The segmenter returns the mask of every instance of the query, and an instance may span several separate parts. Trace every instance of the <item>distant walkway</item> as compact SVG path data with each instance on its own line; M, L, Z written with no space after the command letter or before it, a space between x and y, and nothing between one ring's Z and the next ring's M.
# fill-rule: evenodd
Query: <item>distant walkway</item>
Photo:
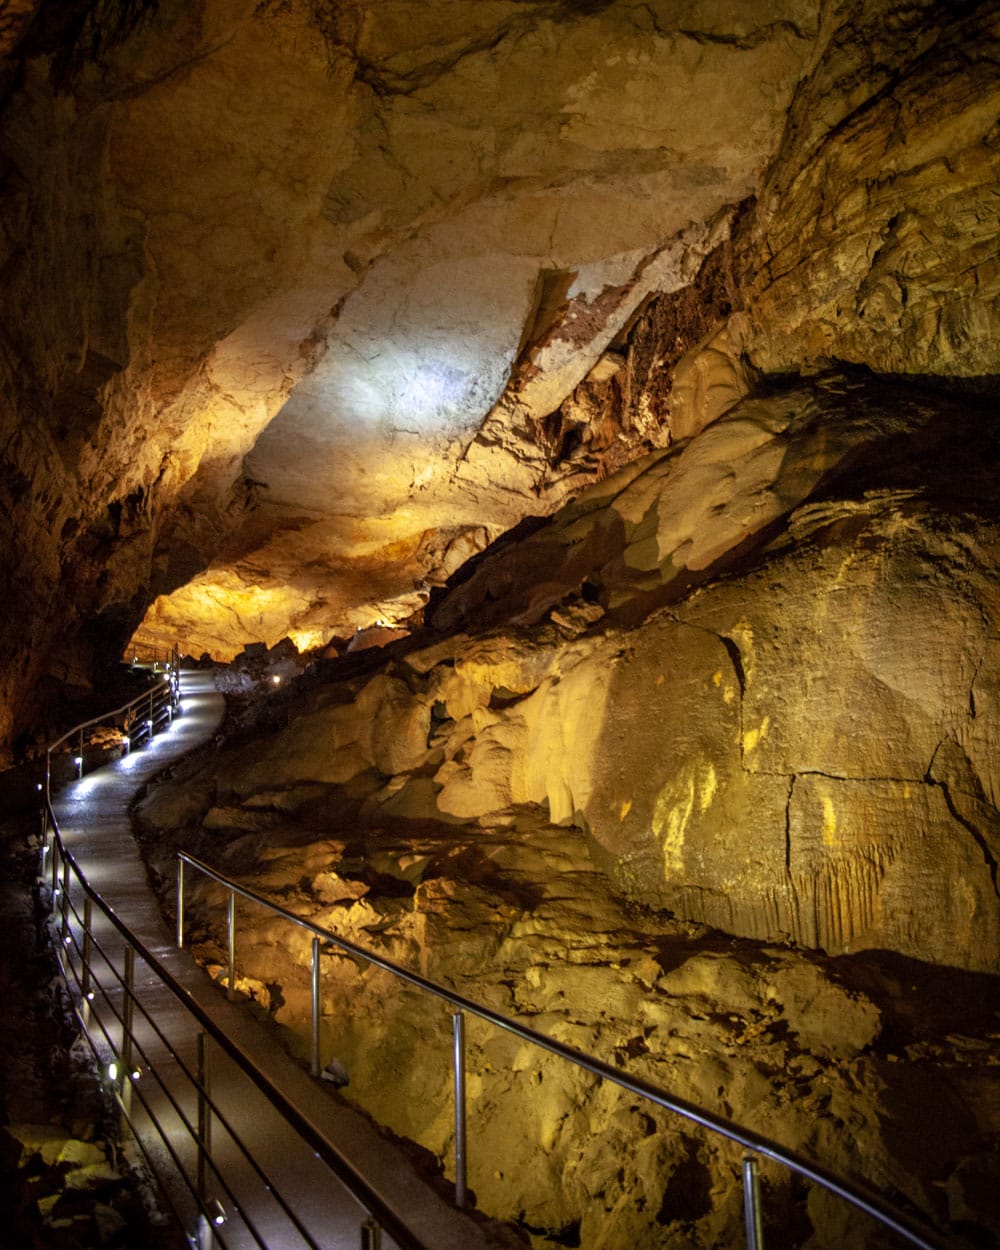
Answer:
M336 1146L422 1241L438 1250L483 1250L499 1243L470 1216L456 1210L418 1178L405 1154L378 1134L368 1119L310 1076L281 1048L272 1031L237 1004L231 1004L185 951L178 951L163 919L131 829L128 807L139 788L171 763L211 740L221 723L225 700L215 691L210 673L182 673L182 710L171 727L145 747L68 785L53 801L65 841L95 889L220 1026L323 1135ZM253 1145L255 1155L277 1176L318 1245L356 1250L359 1244L357 1207L320 1168L303 1142L267 1108L250 1111L240 1096L226 1111ZM193 1049L196 1041L187 1014L173 1006L169 995L155 997L156 1018L168 1034L177 1027L189 1031L183 1048ZM220 1244L235 1248L256 1244L238 1218L231 1216L219 1238ZM255 1212L253 1186L249 1183L240 1205L267 1233L267 1215ZM275 1250L306 1244L283 1234L272 1243ZM227 1077L224 1071L212 1087L217 1096L225 1096ZM160 1021L160 1011L177 1017ZM396 1244L384 1236L385 1248Z
M150 742L116 762L87 773L82 780L69 785L53 798L53 806L67 846L77 857L91 884L158 957L174 956L174 940L162 916L156 896L150 888L147 871L131 829L129 806L140 788L170 764L210 741L221 725L225 710L224 697L216 691L211 673L181 673L182 710L167 731L157 734ZM182 956L178 965L186 968L191 962Z

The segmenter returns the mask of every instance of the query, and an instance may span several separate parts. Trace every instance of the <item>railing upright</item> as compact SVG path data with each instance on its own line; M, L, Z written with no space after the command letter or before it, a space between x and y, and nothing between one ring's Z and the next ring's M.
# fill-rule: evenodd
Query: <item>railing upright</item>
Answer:
M84 912L81 963L81 987L82 1007L85 1017L89 1017L91 990L91 964L93 941L92 935L93 919L93 904L90 896L86 895L84 901Z
M152 687L120 707L94 717L74 726L46 747L44 794L46 800L52 801L52 762L54 750L76 738L73 760L77 781L83 778L86 763L85 732L88 728L107 722L120 723L123 735L123 751L130 751L132 732L145 730L150 741L156 733L157 700L161 699L168 723L179 703L179 650L174 648L175 666Z
M321 1071L320 1056L320 963L321 955L319 938L315 934L312 938L311 957L311 1033L310 1062L311 1074L315 1077L319 1076Z
M465 1016L461 1010L452 1014L453 1030L454 1131L455 1141L455 1188L454 1203L456 1207L463 1208L467 1201L466 1122L465 1043Z
M210 1057L207 1034L201 1030L197 1037L197 1195L200 1207L199 1218L199 1250L208 1250L211 1245L211 1228L204 1213L209 1197L208 1177L211 1154L211 1123L210 1088L211 1080Z
M236 992L235 981L236 960L235 956L236 942L236 892L230 889L228 897L228 975L227 996L230 1001L234 1001Z
M185 896L185 883L184 860L178 856L177 870L176 925L176 944L179 950L184 948L184 918Z
M50 892L53 900L57 899L58 885L59 859L59 850L57 841L54 837L51 842L50 857Z
M742 1164L743 1180L744 1211L747 1245L748 1250L764 1250L762 1213L760 1199L759 1167L755 1157L747 1155Z
M60 936L63 943L67 942L69 931L69 902L70 880L70 868L68 860L64 858L62 862L62 878L60 904L61 908Z

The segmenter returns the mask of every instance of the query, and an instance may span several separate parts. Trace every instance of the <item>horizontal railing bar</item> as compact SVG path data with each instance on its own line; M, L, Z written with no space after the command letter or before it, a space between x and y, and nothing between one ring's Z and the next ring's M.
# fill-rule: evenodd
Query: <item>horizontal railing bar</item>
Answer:
M136 1031L132 1029L127 1031L132 1045L166 1099L177 1118L179 1124L193 1141L197 1140L196 1129L150 1058ZM94 983L101 992L104 1006L91 1009L105 1044L117 1061L120 1057L118 1045L102 1015L102 1011L108 1013L118 1027L124 1031L124 1017L110 997L106 986L95 975ZM178 1056L159 1030L154 1027L157 1038L167 1046L170 1059L177 1065L190 1086L206 1097L214 1115L223 1119L216 1105L208 1096L182 1059ZM139 1086L133 1082L132 1087L164 1141L164 1129L152 1112ZM68 981L71 976L78 990L82 989L81 980L71 961L67 961L68 969L60 962L64 979ZM232 1199L228 1186L210 1157L208 1162L220 1184ZM248 1160L253 1161L237 1135L231 1132L226 1124L227 1131ZM121 991L126 992L124 982L112 965L108 965L117 978ZM131 1075L123 1066L120 1075L123 1081L130 1079ZM75 943L73 949L80 950ZM143 1013L148 1022L148 1014Z
M171 688L171 678L162 676L157 683L135 698L119 708L111 710L75 725L60 737L49 744L46 749L48 754L80 731L99 724L104 721L119 716L140 704L147 703L151 694L155 695L164 693Z
M88 882L75 858L64 845L51 802L46 796L45 807L60 854L69 864L81 886L126 941L131 944L147 965L229 1057L254 1083L290 1125L312 1148L319 1157L402 1250L430 1250L427 1246L404 1222L373 1187L308 1118L230 1038L191 994L128 927L115 911Z
M285 1216L310 1250L320 1250L320 1246L292 1210L271 1177L264 1171L217 1103L203 1087L160 1029L137 995L131 996L144 1020L193 1089L204 1097L215 1119L264 1186L270 1198ZM133 1028L128 1031L133 1047L171 1107L180 1125L192 1141L197 1141L196 1129L164 1080ZM108 988L96 973L92 962L87 965L90 970L93 984L100 992L104 1007L93 1007L93 1013L106 1047L118 1059L118 1046L100 1012L107 1011L121 1030L125 1028L124 1016L109 995ZM265 1250L268 1246L210 1155L206 1161L224 1195L239 1213L257 1244ZM133 1082L132 1089L171 1155L176 1169L183 1170L168 1142L165 1130L154 1113L141 1088ZM92 932L91 939L118 990L123 994L129 993L123 976ZM82 981L71 959L59 960L64 980L73 982L82 998ZM83 964L82 948L70 929L71 946L59 945L60 955L72 949ZM80 1021L92 1050L97 1055L89 1028ZM71 900L70 911L79 925L81 916ZM123 1082L132 1076L123 1068L120 1075ZM197 1198L190 1181L185 1174L185 1182Z
M144 1089L131 1080L131 1074L123 1066L119 1076L123 1084L131 1081L131 1096L135 1097L145 1110L148 1122L154 1127L159 1139L169 1154L175 1170L197 1205L206 1216L210 1214L199 1195L170 1139L168 1130L153 1111ZM180 1124L192 1142L197 1142L197 1134L184 1112L149 1059L139 1039L130 1031L131 1042L173 1110ZM246 1212L238 1202L234 1192L210 1156L207 1161L221 1191L238 1213L259 1248L268 1250L267 1244ZM100 1071L104 1062L94 1038L91 1026L74 1003L73 1010ZM93 1008L91 1022L95 1017L105 1048L120 1062L118 1047L98 1009ZM71 977L78 990L82 990L81 981L72 962L59 958L59 964L64 980L69 981ZM105 1006L119 1026L124 1026L123 1018L109 997L106 987L95 980L104 1000ZM133 1129L133 1117L116 1083L112 1082L115 1100L128 1125ZM148 1162L150 1157L137 1132L132 1132ZM320 1250L306 1233L305 1238L311 1250ZM168 1198L176 1217L180 1218L176 1205ZM292 1216L292 1222L299 1232L297 1220Z
M211 1213L189 1176L186 1169L170 1139L167 1131L154 1114L143 1090L133 1083L132 1095L144 1109L148 1122L156 1128L159 1139L167 1150L173 1164L175 1172L179 1174L196 1205L207 1218ZM261 1250L268 1250L268 1245L241 1207L237 1203L232 1191L210 1158L206 1161L212 1169L223 1193L227 1197L247 1228L251 1236ZM131 1109L126 1103L120 1092L115 1089L115 1100L132 1133L133 1140L140 1140L141 1134L137 1131ZM198 1139L192 1136L192 1141L196 1144ZM216 1232L215 1237L223 1241Z
M948 1250L945 1242L910 1216L893 1208L879 1195L856 1182L846 1180L760 1134L676 1096L639 1077L624 1074L606 1062L534 1030L526 1026L301 917L260 894L224 876L187 852L179 851L178 857L221 885L310 932L355 958L360 958L446 1002L563 1059L588 1072L776 1162L833 1193L923 1250Z

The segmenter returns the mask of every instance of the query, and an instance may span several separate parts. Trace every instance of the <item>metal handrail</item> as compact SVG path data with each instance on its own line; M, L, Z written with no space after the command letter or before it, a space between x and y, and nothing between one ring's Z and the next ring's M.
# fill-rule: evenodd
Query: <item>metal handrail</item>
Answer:
M51 802L46 795L44 811L52 837L52 880L54 887L64 890L62 923L68 925L68 886L70 872L89 899L124 940L126 947L139 956L146 966L228 1058L254 1085L385 1232L391 1236L402 1250L429 1250L427 1244L418 1237L380 1194L339 1150L288 1098L242 1049L227 1034L170 971L91 886L75 857L65 846ZM55 885L60 877L56 860L62 860L61 886ZM118 1101L127 1117L128 1109L119 1094Z
M160 664L166 667L176 667L179 662L180 652L178 644L174 643L169 647L137 642L133 640L125 650L123 657L123 662L141 666L149 664L155 667Z
M82 777L83 733L87 728L124 717L127 729L131 727L131 713L142 705L148 705L150 712L149 721L154 721L158 711L162 711L168 699L172 710L177 707L179 700L179 652L175 646L165 676L125 704L115 709L105 712L76 724L46 746L45 781L45 797L48 802L51 796L51 767L52 755L55 750L75 736L80 738L79 773ZM155 726L151 723L148 731L152 736ZM158 707L154 706L159 700Z
M85 936L82 945L71 932L66 937L81 965L80 974L71 961L60 965L65 979L72 977L83 1004L88 1000L84 985L95 985L100 992L104 1003L102 1010L111 1015L124 1036L130 1037L133 1050L145 1065L167 1103L192 1140L196 1139L196 1131L167 1081L129 1027L124 1011L119 1011L108 990L94 975L88 946L95 950L106 965L117 990L134 1003L154 1037L163 1046L179 1073L206 1103L215 1118L282 1213L310 1250L321 1249L262 1167L221 1108L181 1056L177 1054L154 1017L131 991L126 977L114 967L111 956L93 934L93 926L71 901L67 894L63 899L63 916L67 907ZM191 1196L198 1202L197 1191L181 1166L174 1149L140 1087L134 1086L140 1101ZM225 1177L209 1157L207 1161L219 1187L235 1206L235 1197ZM84 1007L77 1015L96 1058L100 1059L89 1028L89 1011ZM116 1045L98 1012L98 1026L108 1048L113 1052ZM265 1245L244 1208L240 1214L258 1245ZM123 1081L129 1080L129 1072L124 1070ZM130 1118L128 1123L137 1137Z
M334 946L354 958L360 958L464 1012L477 1017L604 1080L610 1082L782 1166L833 1193L922 1250L948 1250L948 1244L934 1232L863 1184L849 1181L760 1134L679 1097L642 1078L624 1074L601 1059L556 1040L398 964L292 912L216 870L185 851L178 852L177 946L184 946L184 864L188 864L230 891L228 988L231 997L235 985L234 899L236 895L263 907L313 934L313 1075L317 1075L318 943ZM751 1209L750 1185L756 1186L755 1169L745 1169L748 1229L759 1218Z

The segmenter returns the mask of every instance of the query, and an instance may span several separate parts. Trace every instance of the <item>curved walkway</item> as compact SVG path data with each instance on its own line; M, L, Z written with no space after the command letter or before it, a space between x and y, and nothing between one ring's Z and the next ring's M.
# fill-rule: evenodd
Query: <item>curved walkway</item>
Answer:
M281 1049L272 1032L237 1004L231 1004L185 952L177 950L165 924L132 833L128 808L139 787L174 761L213 738L220 724L225 706L208 673L182 673L182 714L146 747L67 786L52 802L66 844L93 887L237 1045L332 1144L342 1153L426 1245L439 1250L477 1250L508 1241L502 1230L485 1228L467 1214L456 1210L419 1178L405 1154L378 1133L369 1120L311 1077ZM359 1210L298 1137L262 1100L255 1106L237 1086L236 1074L219 1061L212 1087L215 1098L229 1098L224 1109L241 1135L252 1144L255 1157L271 1171L319 1246L355 1250L359 1244ZM238 1203L217 1235L218 1244L234 1248L258 1244L249 1231L255 1224L273 1250L308 1244L296 1236L269 1224L270 1199L254 1176L248 1175ZM171 1048L185 1051L193 1064L198 1041L192 1021L157 984L139 976L135 992L170 1037ZM116 936L110 926L101 939L113 961ZM153 1142L153 1154L164 1152Z

